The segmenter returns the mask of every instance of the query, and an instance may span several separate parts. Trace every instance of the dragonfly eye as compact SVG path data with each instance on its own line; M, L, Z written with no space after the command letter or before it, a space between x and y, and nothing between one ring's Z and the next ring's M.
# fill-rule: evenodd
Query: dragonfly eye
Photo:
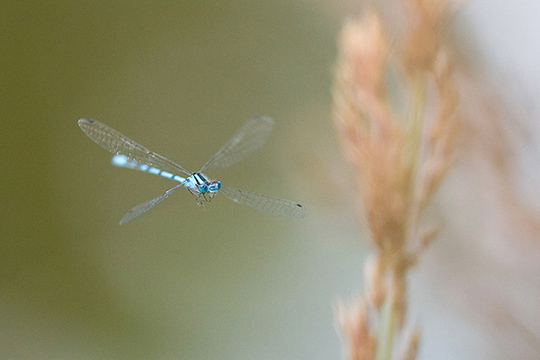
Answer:
M208 192L209 189L207 184L202 184L198 186L199 191L204 194L204 193Z
M213 193L217 192L221 187L221 185L220 181L214 181L212 182L211 182L208 188L209 191Z

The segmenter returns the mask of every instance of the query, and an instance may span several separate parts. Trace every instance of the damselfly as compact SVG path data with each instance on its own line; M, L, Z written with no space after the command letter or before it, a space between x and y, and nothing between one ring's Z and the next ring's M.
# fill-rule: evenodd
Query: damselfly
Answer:
M139 170L174 180L179 183L162 194L133 208L121 219L120 224L124 224L147 211L167 198L177 189L184 186L195 199L198 205L204 208L204 203L211 201L219 191L228 198L236 202L273 215L302 218L308 215L306 209L300 204L287 200L237 189L223 185L218 180L211 180L204 175L203 171L228 167L241 160L264 143L273 126L273 120L268 117L255 117L244 125L229 141L196 172L188 172L183 167L168 159L148 149L111 128L93 119L79 119L78 124L84 133L100 146L113 154L112 163L116 166Z

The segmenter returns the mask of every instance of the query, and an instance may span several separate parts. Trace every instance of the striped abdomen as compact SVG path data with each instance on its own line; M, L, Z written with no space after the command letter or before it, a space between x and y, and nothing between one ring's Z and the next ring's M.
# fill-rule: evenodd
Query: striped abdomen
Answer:
M146 164L142 164L134 160L130 160L127 156L119 154L114 155L111 161L113 165L120 167L128 168L137 170L145 172L152 174L157 175L183 183L186 179L183 177L171 173L166 171L163 171L155 167L150 166Z

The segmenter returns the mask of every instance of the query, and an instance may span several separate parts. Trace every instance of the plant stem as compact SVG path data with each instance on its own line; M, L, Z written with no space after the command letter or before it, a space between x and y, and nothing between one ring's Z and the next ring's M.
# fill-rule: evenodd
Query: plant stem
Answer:
M395 330L395 303L393 294L389 294L386 298L382 311L382 320L381 325L379 329L378 341L376 355L376 360L390 360L392 354Z

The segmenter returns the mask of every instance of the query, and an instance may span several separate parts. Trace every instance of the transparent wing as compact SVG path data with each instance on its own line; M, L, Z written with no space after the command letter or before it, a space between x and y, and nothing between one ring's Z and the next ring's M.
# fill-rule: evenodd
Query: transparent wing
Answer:
M213 157L209 159L199 172L202 172L209 169L215 169L228 167L244 158L250 153L260 147L266 140L272 129L274 121L270 118L261 116L253 118L242 127L238 131Z
M150 200L138 205L129 211L121 220L119 224L122 225L128 222L149 210L167 198L177 189L184 184L178 184L164 193Z
M80 119L77 124L85 134L96 143L111 153L123 155L127 157L129 161L135 161L141 164L146 164L151 167L155 167L161 170L176 173L180 172L188 175L191 174L181 166L170 160L148 149L113 129L93 119Z
M308 216L307 210L300 204L288 200L282 199L238 189L222 185L220 192L222 194L235 202L246 205L255 209L274 215L288 217L304 218Z

